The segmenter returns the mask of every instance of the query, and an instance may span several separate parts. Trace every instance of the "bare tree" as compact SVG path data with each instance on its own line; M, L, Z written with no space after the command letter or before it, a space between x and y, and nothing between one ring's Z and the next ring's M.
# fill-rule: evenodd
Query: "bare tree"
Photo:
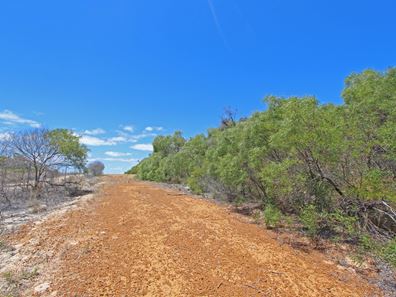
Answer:
M49 131L45 129L35 129L35 130L11 134L9 141L9 145L15 157L18 157L25 160L32 165L33 173L33 189L37 191L45 175L51 170L55 170L63 165L65 162L64 156L59 151L57 147L51 144L48 135L47 137Z
M223 129L235 126L236 122L236 117L237 111L230 108L230 107L226 107L228 108L225 108L224 113L221 119L221 128Z

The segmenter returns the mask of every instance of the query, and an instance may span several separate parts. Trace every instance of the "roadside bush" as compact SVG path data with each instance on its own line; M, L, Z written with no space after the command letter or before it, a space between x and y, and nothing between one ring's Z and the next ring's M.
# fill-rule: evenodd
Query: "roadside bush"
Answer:
M98 176L102 175L105 168L104 164L102 162L98 161L96 161L89 163L87 166L88 173L93 176Z
M328 220L328 224L333 228L336 233L342 234L349 237L350 240L352 236L353 237L357 237L358 235L358 220L356 217L343 214L341 211L337 210L336 212L328 214L327 216Z
M388 243L382 248L381 255L383 259L395 267L396 267L396 239L394 239Z
M279 224L282 217L282 214L280 210L274 206L270 204L268 204L264 209L264 210L263 214L265 223L268 229L269 228L274 228L278 227Z
M320 228L320 215L317 211L315 206L313 205L309 205L303 209L300 215L300 219L309 236L311 237L315 237L318 235Z
M314 238L319 236L349 238L356 241L361 233L386 241L396 237L396 132L396 67L383 72L368 70L350 75L346 80L343 94L344 104L321 104L314 96L285 98L270 96L265 99L266 109L238 122L234 116L228 118L217 128L209 129L206 135L199 135L186 140L179 131L169 136L159 136L154 141L154 153L132 169L140 179L187 184L195 193L212 193L230 202L243 201L262 203L263 207L268 205L267 214L269 226L275 223L279 211L282 215L299 217L307 233Z

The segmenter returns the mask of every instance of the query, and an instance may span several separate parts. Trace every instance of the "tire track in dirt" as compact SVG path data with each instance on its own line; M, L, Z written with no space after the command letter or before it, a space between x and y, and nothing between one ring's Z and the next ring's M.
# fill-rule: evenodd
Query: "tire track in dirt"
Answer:
M41 241L40 246L45 250L56 245L57 249L50 258L57 265L46 275L51 287L41 296L283 296L381 296L376 290L355 274L338 268L335 264L331 264L318 254L307 254L277 242L262 228L245 222L225 208L210 202L183 195L177 192L156 187L149 183L134 181L126 177L107 177L107 184L102 191L99 198L90 204L47 222L41 231L46 235L46 239ZM25 228L14 240L26 241L34 235Z

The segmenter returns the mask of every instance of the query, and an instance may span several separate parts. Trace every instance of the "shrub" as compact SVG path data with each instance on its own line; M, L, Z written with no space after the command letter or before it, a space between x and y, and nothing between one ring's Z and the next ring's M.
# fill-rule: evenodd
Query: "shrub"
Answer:
M269 228L274 228L278 227L280 221L282 217L282 213L281 212L278 208L271 204L268 204L264 209L264 210L263 214L265 223L268 229Z
M394 136L396 132L396 67L384 72L369 70L348 76L343 93L344 105L322 104L314 97L294 97L286 98L270 96L265 99L266 109L242 120L228 120L217 128L209 129L207 135L199 135L189 139L184 139L179 131L169 136L159 136L153 141L154 152L133 169L140 179L187 184L197 193L210 192L234 202L241 196L247 201L261 202L266 207L268 226L275 226L279 222L280 213L287 215L298 215L308 235L314 238L321 236L356 239L362 233L388 238L396 235L396 146Z
M320 222L319 223L320 216L316 209L317 208L313 205L309 205L303 209L300 215L300 219L303 225L307 232L307 233L310 237L314 237L318 235Z
M337 210L336 212L331 213L327 215L328 221L329 219L328 223L337 233L341 233L342 235L353 236L357 236L358 234L357 225L358 227L358 220L356 217L343 214L341 211Z
M395 267L396 267L396 239L394 239L388 243L382 248L381 253L381 257L386 261Z
M93 176L98 176L102 175L105 167L103 163L99 161L95 161L88 164L87 169L88 169L88 173Z

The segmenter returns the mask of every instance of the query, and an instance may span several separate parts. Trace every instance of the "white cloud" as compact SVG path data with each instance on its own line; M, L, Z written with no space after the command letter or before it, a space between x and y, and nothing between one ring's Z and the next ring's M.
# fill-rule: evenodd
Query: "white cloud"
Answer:
M136 163L138 160L134 158L103 158L100 160L114 162L131 163Z
M143 151L148 151L152 152L153 151L153 147L152 144L137 144L130 147L133 149Z
M123 126L123 130L127 131L128 132L133 132L134 131L134 127L129 125L130 126Z
M80 138L80 142L83 144L91 146L111 146L116 145L116 142L109 140L107 140L91 136L90 136L85 135Z
M113 137L108 140L110 141L119 143L117 142L126 142L129 140L124 136L115 136L117 137Z
M87 135L97 135L104 134L107 132L103 129L99 128L91 130L86 130L82 133L84 134Z
M117 162L124 163L136 163L140 160L133 158L115 158L107 157L105 158L92 158L88 159L88 162L99 161Z
M158 135L154 133L140 133L142 134L133 135L128 138L128 141L132 142L136 142L141 139L152 137L154 137Z
M5 133L0 133L0 141L3 140L8 140L11 136L11 134L7 132L3 132Z
M124 142L135 143L139 140L144 138L148 138L157 136L157 134L153 133L144 132L139 134L134 134L136 135L129 134L122 131L117 131L118 134L119 135L108 139L110 140L108 141L119 142Z
M109 152L105 152L105 154L111 157L122 157L129 156L132 154L130 153L117 152L111 151L107 151Z
M154 131L162 131L163 129L163 127L153 127L149 126L145 128L145 131L151 132Z
M146 127L146 129L140 133L136 134L130 133L134 130L132 126L121 126L123 130L116 130L116 135L111 137L102 137L98 136L101 134L108 133L103 129L99 128L91 130L86 130L82 132L74 132L74 135L80 136L80 142L86 145L93 146L113 146L124 143L136 143L139 141L145 141L141 139L149 139L154 137L158 135L153 131L160 131L164 128L160 127ZM138 150L147 151L152 151L152 147L145 145L137 145L134 149Z
M19 116L8 110L3 110L5 111L0 112L0 120L3 120L3 123L9 125L27 125L33 128L40 128L41 126L41 124L33 120L23 118Z

